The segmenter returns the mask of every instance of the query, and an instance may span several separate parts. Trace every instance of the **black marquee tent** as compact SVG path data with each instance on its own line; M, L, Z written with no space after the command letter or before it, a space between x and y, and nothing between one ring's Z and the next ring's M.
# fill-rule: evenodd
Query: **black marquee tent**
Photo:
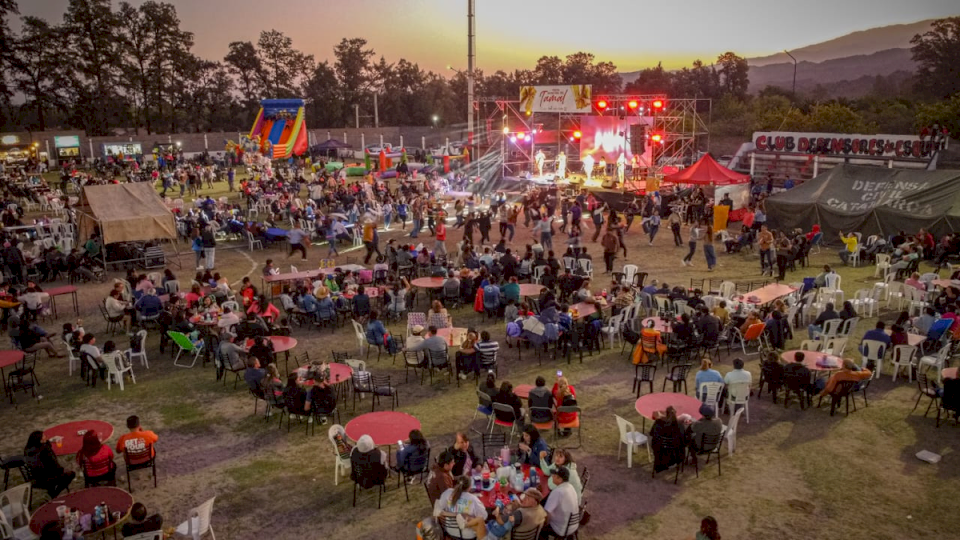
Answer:
M765 200L767 223L771 228L788 231L798 227L808 232L814 224L819 224L824 233L824 243L839 243L838 232L861 232L864 237L875 234L885 237L903 230L912 234L924 227L936 236L960 230L960 170L928 171L892 169L846 165L840 165L790 190L778 193Z

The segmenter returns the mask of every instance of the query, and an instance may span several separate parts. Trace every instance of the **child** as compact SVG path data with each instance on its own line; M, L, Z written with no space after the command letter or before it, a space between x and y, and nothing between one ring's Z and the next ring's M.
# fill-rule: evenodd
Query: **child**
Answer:
M282 317L277 325L273 329L273 335L282 336L291 336L291 328L287 317Z
M198 349L203 348L204 344L204 340L200 336L199 330L194 330L188 335L188 339L190 340L194 347Z

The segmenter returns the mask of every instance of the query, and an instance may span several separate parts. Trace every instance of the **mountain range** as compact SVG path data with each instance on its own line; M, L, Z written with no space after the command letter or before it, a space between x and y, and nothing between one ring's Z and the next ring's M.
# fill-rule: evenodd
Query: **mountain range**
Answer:
M915 70L915 64L911 58L910 41L915 35L924 33L929 29L933 19L913 23L884 26L851 33L837 38L789 51L797 60L796 88L798 92L808 92L820 86L831 89L831 94L847 97L855 97L871 92L877 76L889 77L895 81L906 80ZM794 64L787 54L782 52L767 56L747 59L749 66L750 92L756 92L768 86L777 86L789 90L793 83ZM621 73L624 83L633 81L639 72Z

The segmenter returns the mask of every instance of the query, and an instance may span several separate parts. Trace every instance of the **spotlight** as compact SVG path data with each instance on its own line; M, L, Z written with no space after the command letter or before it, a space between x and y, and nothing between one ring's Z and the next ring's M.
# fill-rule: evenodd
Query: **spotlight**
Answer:
M517 142L517 138L516 136L512 136L511 135L510 140L512 143L516 143Z
M632 100L628 102L628 106L631 110L635 110L637 109L639 104L638 103L636 100Z
M505 126L504 128L503 126L503 132L504 134L508 134L509 132L509 127Z
M652 105L653 109L657 110L658 111L664 108L664 101L659 99L654 101L653 100Z
M599 100L596 105L597 109L601 111L601 112L605 110L608 106L608 102L605 100Z
M578 130L573 132L573 137L578 140L582 137L582 135L581 131Z
M516 137L522 140L525 139L525 133L523 132L517 132Z

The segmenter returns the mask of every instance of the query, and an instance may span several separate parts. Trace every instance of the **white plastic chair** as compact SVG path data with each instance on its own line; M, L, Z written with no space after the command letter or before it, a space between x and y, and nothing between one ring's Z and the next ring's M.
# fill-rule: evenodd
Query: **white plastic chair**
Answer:
M849 337L855 329L860 319L859 317L853 317L843 321L837 333L837 337Z
M132 383L136 384L135 377L132 368L132 364L127 365L121 362L124 353L118 351L111 353L105 353L101 355L101 359L104 363L107 369L107 378L108 390L111 389L111 384L114 380L120 387L122 392L124 389L124 382L123 375L129 373Z
M733 297L736 293L736 284L732 282L728 281L723 281L719 288L719 295L724 298L729 299Z
M22 539L37 538L28 530L31 517L30 509L32 492L30 483L23 483L0 494L0 520L10 528L10 533L0 534L0 537L6 538L11 537L18 540Z
M618 462L623 444L627 444L627 462L628 468L632 468L632 456L635 451L639 452L641 446L646 446L649 460L653 462L652 452L648 436L637 430L632 423L617 415L614 415L616 419L620 433L620 440L618 446Z
M826 340L822 350L826 354L838 356L842 355L845 349L848 339L847 337L835 337Z
M601 328L601 332L603 335L608 337L610 348L614 348L616 340L619 339L622 341L622 336L621 334L624 318L627 312L625 310L617 315L610 318L608 325Z
M366 336L365 332L362 326L357 321L351 320L355 332L355 336L358 342L359 351L359 355L363 356L365 347L368 347Z
M624 275L623 279L621 283L625 285L629 285L633 283L634 277L638 271L638 265L628 264L623 266L622 271Z
M878 302L877 298L880 292L879 290L875 289L869 290L861 289L856 292L854 302L854 306L867 315L867 317L873 317L874 309L878 307Z
M580 268L585 275L591 278L593 277L593 273L592 262L590 259L578 259L577 262Z
M822 329L817 337L819 339L828 339L832 337L839 337L839 330L844 320L837 318L839 319L831 319L824 322Z
M826 288L836 290L840 289L840 285L842 280L841 276L835 272L831 272L825 276L825 280Z
M733 416L728 427L727 428L725 434L727 441L728 455L734 454L736 445L736 437L739 420L745 409L745 408L737 411Z
M939 349L936 355L930 355L921 357L918 363L918 367L926 365L929 370L930 366L936 370L939 382L942 383L942 371L946 361L950 354L951 344L948 343Z
M908 298L908 311L910 316L914 316L914 311L918 317L923 311L927 304L925 297L925 292L913 286L905 285L903 290Z
M80 361L74 354L72 347L67 346L68 359L68 363L69 375L72 376L74 368L79 366Z
M222 303L221 307L225 309L226 308L230 308L231 312L236 313L240 316L241 312L238 303L235 301L226 301Z
M809 351L814 351L818 352L821 351L824 343L823 341L811 340L803 340L800 346L800 350Z
M903 282L891 281L888 285L886 290L887 292L887 307L889 307L895 298L897 302L897 311L902 310L903 302L906 297L905 286Z
M895 382L902 368L907 368L908 381L912 382L912 375L917 348L909 345L898 345L894 347L891 360L893 368L892 381Z
M700 385L699 392L699 398L703 403L705 405L712 407L715 411L719 411L719 401L725 384L718 382L708 382Z
M736 382L730 384L727 389L727 398L725 402L725 406L734 417L732 422L736 422L739 416L740 412L746 410L746 420L749 424L749 408L750 384L747 382ZM741 411L736 411L738 405L741 406Z
M140 330L134 336L140 340L141 346L139 352L133 352L132 349L127 349L126 355L132 365L134 359L139 358L143 367L149 369L146 346L147 330Z
M544 265L538 265L533 268L532 275L532 282L540 284L545 268L548 268Z
M339 477L341 473L346 477L349 477L351 466L350 454L344 456L340 454L336 444L335 437L339 434L345 442L347 438L344 428L338 424L333 424L328 431L328 438L333 446L334 454L334 463L335 469L334 471L335 485L338 485Z
M884 274L883 281L874 283L873 288L875 292L879 292L882 296L883 301L888 301L889 284L893 281L895 277L894 273L888 272ZM882 297L879 296L875 296L878 300Z
M253 236L251 232L247 231L246 232L248 243L248 247L250 251L257 249L263 250L264 248L261 240L257 239ZM256 209L251 208L251 213L256 213Z
M176 534L182 536L190 537L194 540L198 540L209 531L211 539L215 540L215 535L212 527L211 520L212 511L215 497L213 497L203 503L190 511L188 520L180 524L176 529Z
M876 363L876 368L873 373L871 378L878 378L882 370L882 363L886 350L886 345L882 342L874 340L864 340L861 344L861 353L862 359L861 368L865 368L871 359Z

